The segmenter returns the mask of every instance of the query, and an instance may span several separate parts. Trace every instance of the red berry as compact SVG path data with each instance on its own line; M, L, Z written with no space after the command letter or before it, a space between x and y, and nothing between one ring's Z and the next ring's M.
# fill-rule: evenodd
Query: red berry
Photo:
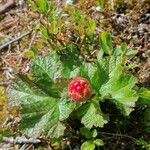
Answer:
M88 80L82 77L77 77L73 79L72 79L70 83L69 84L68 89L68 93L72 100L76 102L80 102L88 100L91 96L92 94L92 89L90 84Z

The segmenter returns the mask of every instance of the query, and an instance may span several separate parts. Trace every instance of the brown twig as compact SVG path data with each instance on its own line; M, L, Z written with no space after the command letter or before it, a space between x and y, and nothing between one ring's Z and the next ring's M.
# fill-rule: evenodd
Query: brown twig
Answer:
M0 14L4 13L9 9L14 6L15 6L15 0L7 0L7 1L4 5L0 6Z
M119 137L123 137L131 139L132 141L136 141L137 140L133 137L128 135L122 134L109 133L105 132L100 132L101 134L106 135L115 136Z
M30 138L28 139L24 137L15 137L17 138L9 137L3 137L3 141L8 143L17 144L36 144L42 142L38 139Z
M15 42L26 36L32 32L32 30L31 30L27 32L26 32L20 36L14 39L7 42L0 46L0 50L1 50L6 47L13 43L14 42Z

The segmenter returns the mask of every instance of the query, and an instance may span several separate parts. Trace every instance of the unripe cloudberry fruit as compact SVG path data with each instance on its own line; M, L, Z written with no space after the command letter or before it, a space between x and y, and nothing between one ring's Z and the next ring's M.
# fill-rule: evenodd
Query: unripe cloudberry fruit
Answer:
M73 79L72 79L70 83L69 84L68 89L68 93L71 99L76 102L82 102L88 100L92 95L92 88L88 80L82 77L77 77Z

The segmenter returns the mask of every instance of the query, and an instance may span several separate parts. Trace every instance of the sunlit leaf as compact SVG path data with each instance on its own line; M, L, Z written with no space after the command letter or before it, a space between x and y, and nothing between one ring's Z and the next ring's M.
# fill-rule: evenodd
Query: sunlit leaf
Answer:
M81 146L81 150L94 150L95 148L95 143L94 145L93 141L85 141Z
M131 111L133 111L135 106L135 102L138 100L138 96L135 90L133 90L133 88L135 85L137 81L136 78L131 75L124 75L123 72L123 68L120 66L116 66L116 68L111 72L109 81L105 84L104 84L100 90L100 93L102 96L103 97L111 98L114 103L115 103L117 108L125 115L129 115Z
M113 50L112 43L112 38L110 34L106 32L102 32L100 38L100 39L102 50L105 51L103 52L107 54L112 55Z
M83 123L85 127L91 129L93 126L98 127L103 127L107 122L106 118L104 118L103 114L100 109L99 106L99 104L97 103L90 102L88 103L87 103L80 107L77 113L80 118L81 116L81 123Z
M13 89L9 88L9 95L12 99L9 99L9 104L10 102L11 106L19 105L22 107L21 112L22 121L21 122L21 129L24 133L30 137L37 137L41 135L41 134L45 134L50 136L53 137L58 137L63 135L65 129L65 125L60 122L68 118L70 113L74 110L75 106L75 104L70 100L65 99L61 100L55 98L48 95L47 95L39 90L35 89L35 87L30 84L30 87L28 80L18 79L13 86Z
M47 13L49 9L49 5L47 0L35 0L35 2L38 8L39 12L43 13Z

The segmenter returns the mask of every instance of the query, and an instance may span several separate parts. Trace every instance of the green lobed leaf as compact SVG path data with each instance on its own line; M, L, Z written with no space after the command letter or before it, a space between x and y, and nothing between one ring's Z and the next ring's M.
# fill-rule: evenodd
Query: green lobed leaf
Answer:
M31 103L42 101L48 98L48 96L43 92L39 89L38 88L34 83L27 78L25 77L20 77L16 79L16 80L8 90L9 105L12 106L17 106L25 104L33 104Z
M98 134L96 129L95 129L93 130L92 131L92 136L93 138L97 137Z
M13 87L8 90L9 94L10 102L11 106L18 106L18 105L22 107L22 120L21 127L23 132L29 136L33 137L37 137L43 134L58 138L64 134L65 126L65 121L69 116L71 112L76 108L75 104L71 101L67 99L59 98L62 96L55 82L58 78L59 79L74 77L79 75L84 77L88 79L91 83L96 92L100 92L102 98L110 98L116 105L119 110L125 115L129 115L134 107L138 97L136 93L133 89L134 85L135 87L136 80L133 76L125 75L123 68L120 64L120 60L113 56L108 58L108 57L103 58L103 54L99 55L96 64L85 63L81 63L78 59L79 55L75 55L76 59L77 60L73 61L74 55L73 55L76 49L72 44L67 49L68 51L60 57L56 53L45 57L39 58L33 61L32 65L33 77L34 75L33 82L25 77L20 77L13 85ZM95 126L96 127L103 127L107 123L107 119L105 119L103 114L100 109L99 103L95 101L90 101L85 103L77 110L77 114L81 119L81 123L83 123L86 128L90 129Z
M80 71L80 76L82 76L86 78L90 81L92 85L94 90L98 93L102 85L108 82L109 78L111 78L111 75L112 77L114 72L117 74L115 75L116 77L121 74L122 74L123 70L122 72L123 67L119 67L121 62L120 59L120 57L113 57L115 56L107 57L103 58L103 53L99 51L97 60L94 64L88 63L82 63L82 65ZM118 72L114 71L117 70Z
M95 64L85 63L84 62L80 68L80 76L87 78L90 82L93 87L94 90L98 93L100 88L102 85L103 84L107 81L108 77L105 71L99 63L98 62Z
M39 57L38 59L34 60L31 67L32 67L32 71L34 76L35 76L37 80L42 79L46 79L47 81L56 80L54 79L62 77L63 66L60 60L60 57L56 54L51 54L53 55L49 55L44 57Z
M22 118L22 124L21 129L23 132L25 134L30 137L32 137L36 138L40 136L44 131L45 133L45 130L47 126L47 124L51 122L51 121L55 121L55 124L51 124L50 128L49 126L50 131L52 127L55 126L58 121L57 117L58 119L58 117L55 111L55 107L53 105L53 108L49 111L43 115L39 116L39 118L37 113L36 115L35 113L35 116L33 118L34 121L36 116L37 117L38 117L37 119L36 117L36 121L33 122L32 120L32 124L28 121L30 120L31 122L32 116L31 117L26 114L24 114L24 116Z
M51 137L55 137L57 138L63 135L64 134L65 126L61 121L63 121L68 118L70 113L74 110L75 106L75 104L69 100L65 99L61 101L59 101L55 99L47 99L47 101L43 101L42 103L34 103L34 105L26 105L22 106L22 123L21 127L25 134L31 137L37 137L41 135L43 133L50 136Z
M85 138L90 139L91 138L95 138L97 135L97 130L95 129L91 131L90 129L83 127L79 129L81 130L80 131L81 135L85 136Z
M85 141L81 146L81 150L94 150L95 149L95 145L92 140L90 141Z
M77 75L79 71L78 68L81 64L81 62L79 58L79 53L76 52L77 50L75 46L73 45L68 45L68 47L61 53L60 51L60 54L55 53L44 57L39 57L38 59L34 60L31 67L32 67L32 71L34 76L37 81L39 80L43 80L43 79L47 81L47 82L51 82L57 79L58 78L68 78Z
M77 59L74 61L72 61L74 56L73 54L75 50L75 48L71 46L67 49L67 53L61 55L61 56L55 53L54 54L43 57L40 57L33 61L32 64L32 70L34 78L36 85L42 89L45 92L50 95L54 97L59 98L61 94L61 90L59 85L55 84L56 81L61 78L67 78L75 76L78 74L79 70L78 68L79 62ZM61 84L62 87L67 86Z
M11 87L9 90L9 94L10 98L9 101L12 107L13 106L21 106L21 115L22 119L21 122L21 126L20 126L23 133L30 137L38 137L42 134L49 135L50 137L54 137L58 138L58 137L63 135L64 133L65 128L65 124L64 120L68 118L70 114L74 109L75 107L75 103L68 99L59 99L51 96L44 93L28 79L21 77L13 84L13 90ZM64 123L61 122L63 121Z
M112 100L116 105L119 110L125 115L129 115L132 110L134 109L135 104L136 100L137 102L138 96L135 90L133 90L133 88L135 85L137 81L136 78L131 75L124 75L122 66L119 65L118 64L110 74L110 78L108 82L101 87L100 92L103 98L108 98L112 99Z
M106 125L107 121L104 117L103 114L100 109L99 104L98 102L94 103L92 102L88 102L81 106L77 112L78 117L81 117L81 123L83 123L85 127L91 129L93 126L98 127L103 127L105 123Z
M74 109L76 105L76 104L71 101L71 99L62 99L64 100L60 102L59 105L59 111L60 115L59 120L63 121L64 120L68 118L70 113L73 111L71 110L75 110Z
M32 81L26 77L21 75L18 78L9 89L8 91L9 95L9 103L11 107L16 106L21 106L21 115L22 119L21 124L21 130L22 130L24 134L28 135L30 137L37 137L41 135L42 134L48 135L52 137L58 137L64 135L65 125L61 122L68 118L70 113L74 110L76 104L71 101L71 100L60 98L61 95L59 95L59 89L56 83L55 83L57 79L62 78L65 76L64 69L64 65L60 59L60 58L56 53L51 55L41 58L41 57L33 61L32 66L33 77ZM70 70L66 76L70 76ZM68 58L71 59L73 58Z

